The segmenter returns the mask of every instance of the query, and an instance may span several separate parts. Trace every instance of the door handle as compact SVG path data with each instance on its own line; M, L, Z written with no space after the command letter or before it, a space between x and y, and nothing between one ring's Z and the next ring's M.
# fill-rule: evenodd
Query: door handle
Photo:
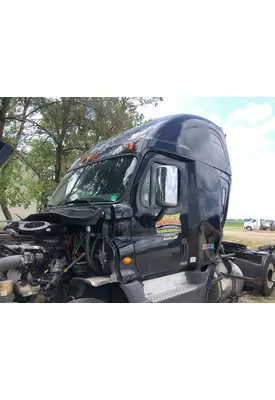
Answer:
M181 247L181 253L182 255L186 255L187 253L187 244L188 243L184 242Z

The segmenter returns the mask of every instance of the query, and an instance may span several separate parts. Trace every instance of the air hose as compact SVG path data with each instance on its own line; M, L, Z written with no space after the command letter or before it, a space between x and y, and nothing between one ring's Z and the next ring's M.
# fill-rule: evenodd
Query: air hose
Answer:
M86 227L85 246L85 255L88 266L92 269L99 275L101 274L101 273L97 268L94 262L93 257L97 242L99 238L97 237L96 236L91 250L90 249L90 243L91 231L91 227L89 226Z
M0 273L1 273L14 269L20 268L22 264L22 256L18 255L14 255L6 257L0 259Z

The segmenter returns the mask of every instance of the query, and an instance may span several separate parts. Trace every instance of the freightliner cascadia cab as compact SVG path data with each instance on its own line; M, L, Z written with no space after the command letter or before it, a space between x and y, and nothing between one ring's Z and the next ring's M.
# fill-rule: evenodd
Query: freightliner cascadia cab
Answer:
M87 260L91 256L96 246L88 247L99 235L102 239L102 248L97 251L97 275L102 275L104 284L118 283L130 302L148 301L153 302L171 301L184 302L223 301L230 296L234 286L234 291L241 291L243 281L237 278L232 286L232 279L224 277L222 285L218 282L221 275L242 275L237 266L230 262L225 264L218 255L228 206L231 181L231 168L224 134L222 129L210 121L198 116L182 114L159 119L144 125L138 126L95 146L72 165L55 191L43 213L29 216L27 220L40 220L59 222L83 227L89 237L87 244ZM83 273L86 277L90 274L84 268Z

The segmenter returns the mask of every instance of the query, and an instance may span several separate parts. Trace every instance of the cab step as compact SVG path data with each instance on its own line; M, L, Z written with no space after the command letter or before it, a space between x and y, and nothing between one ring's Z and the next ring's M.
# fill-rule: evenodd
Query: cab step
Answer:
M192 302L192 298L193 298L193 302L198 302L196 298L198 293L199 285L193 285L195 284L187 285L189 284L173 289L160 293L156 293L146 296L146 299L150 301L151 302L161 302L172 301L173 298L176 303L178 299L179 302L184 302L182 297L180 296L186 296L186 302Z
M206 288L205 284L201 284L189 283L187 280L186 273L184 272L171 275L146 281L143 282L145 296L148 301L156 303L159 302L200 302L204 302L205 300Z

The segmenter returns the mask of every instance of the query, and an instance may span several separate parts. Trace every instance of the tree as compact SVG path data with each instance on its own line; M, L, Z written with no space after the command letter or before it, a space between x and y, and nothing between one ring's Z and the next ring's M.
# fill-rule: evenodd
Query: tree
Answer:
M12 205L28 205L31 199L36 199L38 204L40 210L46 199L52 192L62 177L66 170L67 165L72 163L75 159L97 143L143 122L145 118L140 111L147 104L156 104L163 99L154 97L150 98L106 97L99 98L95 97L85 98L57 97L47 98L42 97L38 98L0 98L0 133L5 140L15 146L16 150L13 156L2 168L0 174L1 191L0 196L0 205L7 219L11 218L8 207ZM26 181L24 186L19 184L22 180L22 163L36 175L37 179Z
M24 140L25 126L27 118L27 114L33 98L8 98L2 97L0 104L0 139L3 139L12 145L17 149ZM17 158L13 154L10 158L0 170L0 186L1 190L0 195L0 204L6 219L11 219L11 215L9 211L9 205L20 205L24 204L25 206L29 204L28 193L22 185L22 165L19 163Z
M112 136L141 123L144 118L142 114L138 112L138 108L144 104L155 103L161 99L157 98L122 98L103 97L99 98L41 98L36 101L41 114L41 119L28 121L36 130L37 135L44 141L48 141L52 143L55 154L55 170L54 181L58 184L66 169L66 164L69 163L80 154L86 151L93 145Z
M37 139L31 141L28 152L23 155L21 154L23 160L26 166L33 171L37 179L30 180L27 184L27 187L29 191L29 198L37 200L37 207L38 211L40 211L53 191L56 185L55 180L55 150L52 142Z
M4 129L5 127L7 114L10 106L11 98L9 97L0 97L0 140L2 140L4 135Z

